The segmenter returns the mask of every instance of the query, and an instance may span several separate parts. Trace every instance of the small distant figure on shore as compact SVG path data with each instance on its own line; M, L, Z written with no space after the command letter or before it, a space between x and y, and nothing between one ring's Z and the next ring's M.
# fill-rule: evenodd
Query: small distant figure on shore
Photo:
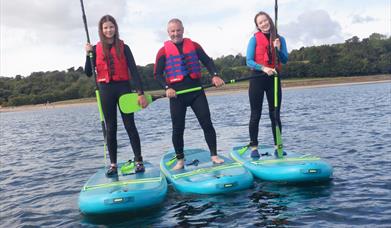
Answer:
M46 101L45 105L44 103L45 107L45 108L49 108L49 107L53 108L56 106L52 105L49 101Z

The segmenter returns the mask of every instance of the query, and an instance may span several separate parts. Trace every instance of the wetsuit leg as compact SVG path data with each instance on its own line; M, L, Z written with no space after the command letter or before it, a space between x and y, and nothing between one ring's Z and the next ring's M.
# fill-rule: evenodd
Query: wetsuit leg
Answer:
M176 154L177 159L183 159L184 157L184 140L183 138L185 126L186 106L183 101L182 97L187 94L185 94L179 96L175 98L170 98L170 111L171 115L173 132L172 133L172 140Z
M204 91L203 90L198 92L193 92L195 93L193 94L197 96L192 100L191 107L195 114L203 130L205 138L211 154L211 156L213 156L217 155L216 133L212 123L211 118L208 102Z
M125 114L121 112L122 119L127 133L129 138L132 149L135 157L134 158L135 161L142 161L141 148L140 139L139 134L137 128L135 124L134 118L134 114L133 113L127 114Z
M275 145L277 145L276 132L276 120L279 127L281 133L282 129L280 115L280 110L282 98L281 83L280 79L278 79L278 105L276 109L274 106L274 78L272 77L271 76L267 83L268 85L266 90L266 94L268 102L269 112L269 116L271 121L273 137Z
M111 163L116 164L117 162L117 140L116 136L117 130L117 109L116 105L117 101L117 94L113 93L113 89L111 84L100 83L99 86L100 94L102 109L104 116L105 121L106 129L107 144Z
M134 158L135 161L142 161L141 150L140 139L138 131L136 127L134 119L134 115L133 113L127 114L120 112L124 125L125 128L135 157ZM118 94L117 101L117 105L121 95L132 92L130 87L129 82L117 82L116 85L116 91L114 91Z
M265 80L267 76L260 75L259 78L255 78L250 80L249 87L249 97L251 112L249 124L250 144L250 146L258 146L258 141L259 123L261 118L263 101L264 94L265 88L264 89L265 84Z

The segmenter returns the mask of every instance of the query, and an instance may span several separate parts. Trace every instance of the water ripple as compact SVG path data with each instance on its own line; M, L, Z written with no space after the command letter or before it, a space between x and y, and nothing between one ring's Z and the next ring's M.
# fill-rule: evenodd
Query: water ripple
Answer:
M334 165L334 179L330 182L324 183L290 184L268 183L257 180L253 188L228 195L204 196L178 194L171 187L166 201L159 207L139 212L97 217L82 216L78 210L77 201L79 192L86 180L99 168L105 166L102 135L97 108L93 105L13 113L0 113L1 132L0 199L1 226L6 227L94 227L101 224L117 227L345 227L391 227L391 168L389 164L391 159L389 83L356 86L345 86L309 89L296 89L284 91L282 115L284 144L286 149L319 156ZM218 137L218 152L227 156L232 146L248 143L248 121L250 113L247 92L209 97L212 118ZM142 143L143 157L157 165L162 154L171 147L171 126L167 99L160 99L135 116ZM194 147L206 148L205 138L194 114L188 110L184 142ZM126 160L133 156L125 130L119 120L118 135L118 160ZM259 141L263 144L273 144L266 101L260 124Z

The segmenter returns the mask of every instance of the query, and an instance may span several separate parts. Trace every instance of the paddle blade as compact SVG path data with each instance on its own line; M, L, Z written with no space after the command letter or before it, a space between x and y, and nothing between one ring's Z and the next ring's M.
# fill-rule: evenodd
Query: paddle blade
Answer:
M277 156L278 158L282 158L283 156L283 147L281 133L280 129L277 125L276 128L276 133L277 149Z
M176 156L174 156L174 157L170 159L170 160L165 163L166 166L169 167L177 160Z
M125 175L129 174L134 172L135 167L135 163L133 161L130 161L126 162L126 163L122 165L120 169L122 174Z
M119 105L121 112L125 113L126 114L133 113L141 110L142 108L138 103L138 94L136 93L129 93L122 95L119 99ZM146 97L148 104L152 103L152 96L148 94L144 94L145 98Z
M242 155L247 151L248 147L249 146L245 146L239 150L238 151L239 154Z
M141 110L141 106L138 103L138 94L136 93L129 93L121 96L119 100L119 105L121 112L128 114L129 113L133 113L138 111Z

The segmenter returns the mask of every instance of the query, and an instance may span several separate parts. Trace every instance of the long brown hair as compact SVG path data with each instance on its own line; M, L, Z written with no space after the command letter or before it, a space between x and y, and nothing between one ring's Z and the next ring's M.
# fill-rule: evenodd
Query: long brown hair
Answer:
M275 40L278 36L274 23L270 16L265 12L263 11L261 11L257 13L254 18L254 22L257 30L260 31L257 24L257 20L256 22L258 16L262 15L266 16L269 22L270 26L269 32L270 34L270 43Z
M103 33L103 23L108 22L110 22L114 24L115 28L115 32L113 44L116 50L117 56L119 58L121 58L120 43L119 35L118 26L115 19L110 15L106 15L102 17L99 22L99 34L100 40L103 46L103 51L105 56L107 56L109 52L109 44L106 38Z

